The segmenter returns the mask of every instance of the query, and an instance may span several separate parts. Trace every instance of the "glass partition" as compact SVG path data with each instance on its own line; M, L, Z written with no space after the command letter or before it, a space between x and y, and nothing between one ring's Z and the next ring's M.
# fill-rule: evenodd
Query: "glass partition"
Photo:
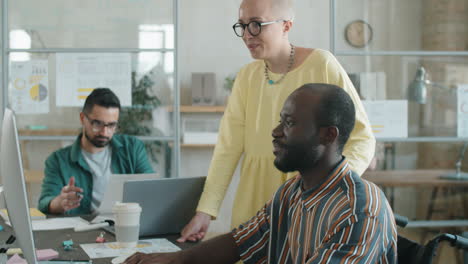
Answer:
M459 85L468 84L468 56L451 56L442 57L432 56L428 57L418 56L336 56L350 76L363 100L408 100L408 137L457 137L457 90ZM409 95L414 92L408 87L416 78L417 71L422 67L425 71L425 78L432 83L425 85L425 103L421 104Z
M9 38L9 47L2 47L2 56L7 57L6 63L2 63L3 69L8 70L9 80L3 80L5 105L15 110L20 136L28 164L27 170L41 171L45 159L52 151L71 143L81 130L79 115L86 96L96 87L109 87L118 95L122 105L117 132L136 136L143 140L154 169L163 177L178 177L178 142L174 144L178 131L177 112L172 111L178 101L176 65L175 55L176 27L175 3L171 0L155 1L133 1L129 0L101 1L86 0L76 1L47 0L43 1L16 0L2 2L8 9L4 17L9 24L1 36Z
M388 0L384 1L360 0L350 2L346 0L335 0L335 28L336 50L341 52L358 51L415 51L419 50L442 51L462 51L468 49L465 45L468 32L468 27L463 25L468 19L468 14L464 0L456 0L445 3L434 1L424 1Z
M31 48L145 48L156 49L163 48L174 49L174 33L173 0L143 1L117 0L113 1L96 1L92 0L74 1L48 0L40 1L16 0L9 2L9 31L24 30L31 37Z
M125 77L120 76L121 80L128 80L129 87L123 87L118 83L114 83L116 77L110 73L108 79L103 77L98 80L91 79L99 77L93 74L83 75L79 78L69 77L64 81L64 77L58 76L57 70L64 66L61 62L57 63L57 57L64 54L44 53L11 53L10 60L10 74L9 97L10 107L17 111L18 117L18 127L24 133L34 134L33 130L42 135L46 135L48 130L53 135L65 135L74 134L80 127L79 116L84 100L94 86L89 89L79 85L89 83L101 83L96 87L108 87L112 89L113 85L125 89L124 94L131 95L131 100L124 97L120 99L123 106L120 117L120 130L126 134L142 136L174 136L169 108L173 104L174 78L173 60L168 62L166 54L158 52L131 53L129 76ZM82 56L87 60L99 59L102 53L72 53L74 59L74 66L79 67L78 71L85 71L84 67L92 67L86 70L104 71L96 74L106 74L105 69L98 69L93 66L83 65ZM36 75L15 68L26 67L42 62L46 71L45 75ZM69 97L75 95L81 98L77 102L71 101ZM118 56L123 55L118 53L104 53L105 56ZM66 86L57 87L58 80ZM46 77L48 80L45 84L41 79ZM117 67L110 64L106 67ZM56 94L67 95L60 97ZM106 64L99 63L100 67ZM21 54L23 59L19 59Z

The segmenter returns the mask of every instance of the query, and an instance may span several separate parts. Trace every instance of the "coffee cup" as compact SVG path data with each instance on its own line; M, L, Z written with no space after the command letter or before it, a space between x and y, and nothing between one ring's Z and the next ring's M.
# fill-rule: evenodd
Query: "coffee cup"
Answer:
M140 217L142 209L138 203L122 203L118 202L113 206L112 210L115 219L115 223L114 227L115 229L116 239L120 246L125 247L135 247L138 241L140 224Z

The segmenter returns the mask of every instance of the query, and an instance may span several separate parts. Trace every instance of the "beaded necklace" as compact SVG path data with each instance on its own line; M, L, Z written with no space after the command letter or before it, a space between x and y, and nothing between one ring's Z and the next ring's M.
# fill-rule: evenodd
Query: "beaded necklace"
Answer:
M290 53L288 66L286 72L276 81L272 80L269 75L268 72L268 66L266 62L264 60L265 67L264 65L264 69L265 77L268 83L269 84L271 85L280 83L285 77L287 73L291 70L293 63L294 65L295 57L295 49L293 45L291 44L290 43L291 48Z

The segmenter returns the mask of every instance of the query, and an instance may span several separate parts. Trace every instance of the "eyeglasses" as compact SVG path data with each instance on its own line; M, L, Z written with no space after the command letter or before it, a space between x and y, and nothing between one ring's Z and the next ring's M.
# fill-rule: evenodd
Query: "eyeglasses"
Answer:
M106 127L112 132L114 132L118 126L118 124L119 123L115 122L106 123L99 120L92 119L86 114L84 114L90 123L92 127L93 132L97 132L101 131Z
M243 37L245 32L245 28L247 28L249 32L252 36L257 36L261 33L261 29L263 25L268 25L280 22L286 22L287 20L280 19L280 20L265 22L252 21L246 24L240 23L236 23L232 26L235 33L238 37Z

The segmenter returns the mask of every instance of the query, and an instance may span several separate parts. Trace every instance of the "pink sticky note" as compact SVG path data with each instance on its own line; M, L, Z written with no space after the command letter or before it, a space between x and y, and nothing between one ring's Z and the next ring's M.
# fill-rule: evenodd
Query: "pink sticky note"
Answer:
M58 258L59 255L58 252L52 249L43 249L41 250L36 250L36 254L38 262L39 261L50 260L56 258Z
M27 264L27 261L19 256L18 254L14 254L10 259L9 258L6 264Z

